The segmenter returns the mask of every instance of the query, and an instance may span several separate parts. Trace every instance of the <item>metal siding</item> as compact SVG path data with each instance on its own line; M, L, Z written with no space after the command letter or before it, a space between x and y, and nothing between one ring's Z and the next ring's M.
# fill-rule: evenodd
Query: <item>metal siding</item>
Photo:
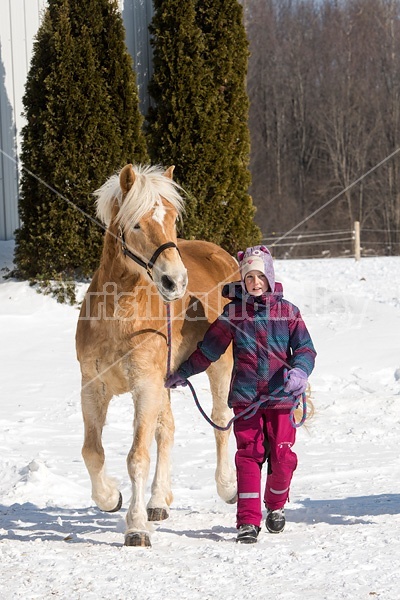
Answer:
M0 239L5 240L12 239L17 210L17 189L16 182L17 178L15 136L16 128L13 112L13 102L14 98L13 87L13 67L10 23L11 17L9 0L1 0L0 9L1 13L0 28L0 142L1 155L0 166Z
M5 240L12 239L15 229L19 226L18 209L18 168L17 159L20 146L20 133L24 124L22 100L34 38L39 26L41 14L46 4L44 0L0 0L0 154L0 239Z
M0 240L12 239L15 229L19 228L18 207L18 170L17 159L21 141L20 134L25 121L22 115L23 107L22 100L35 37L43 14L47 4L46 0L0 0L0 181ZM133 67L136 73L141 110L143 114L147 113L149 102L147 87L152 71L152 54L150 45L148 27L153 15L153 7L152 0L118 0L126 31L126 42L128 50L133 58Z
M4 83L5 79L5 72L3 62L0 62L0 69L0 146L1 150L0 157L0 240L7 240L12 239L14 230L18 227L17 202L18 196L17 173L16 131L12 108L7 95Z
M152 74L152 49L150 43L150 36L148 28L154 13L152 0L125 0L123 3L122 15L126 32L126 44L129 52L133 60L133 67L136 73L136 78L138 89L140 105L140 109L143 115L146 115L149 107L148 84Z

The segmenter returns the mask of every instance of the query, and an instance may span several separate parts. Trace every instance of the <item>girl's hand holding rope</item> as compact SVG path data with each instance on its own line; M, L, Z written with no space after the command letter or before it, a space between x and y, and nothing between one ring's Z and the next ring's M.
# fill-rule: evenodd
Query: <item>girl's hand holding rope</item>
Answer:
M179 375L177 371L168 376L165 382L164 386L165 388L174 389L179 386L187 386L188 382L185 378Z
M292 395L296 397L300 396L305 392L307 387L308 377L306 373L302 369L298 368L293 368L288 371L285 377L284 392L294 394Z

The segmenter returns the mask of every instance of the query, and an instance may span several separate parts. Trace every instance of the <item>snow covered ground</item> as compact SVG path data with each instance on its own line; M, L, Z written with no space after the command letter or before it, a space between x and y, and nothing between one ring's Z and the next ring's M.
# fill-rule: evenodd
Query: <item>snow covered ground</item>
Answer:
M400 258L386 258L306 260L276 262L277 279L283 282L286 297L300 307L318 350L317 365L311 379L316 414L308 428L299 429L296 447L300 463L293 482L285 532L275 537L263 529L257 545L236 545L235 506L225 505L217 496L214 484L215 455L212 428L203 420L186 388L173 391L176 437L173 455L173 487L175 497L169 520L155 525L151 549L123 547L124 515L130 494L125 458L131 443L132 410L129 395L113 400L104 436L109 472L118 478L125 502L120 513L104 514L92 505L88 475L81 459L82 427L79 393L81 379L73 345L78 309L58 304L52 299L38 294L25 283L0 280L0 597L6 600L27 599L193 600L255 598L274 600L367 600L397 600L400 596L400 462L398 444L400 433ZM211 403L205 374L192 379L207 411ZM0 267L12 265L13 242L0 242Z

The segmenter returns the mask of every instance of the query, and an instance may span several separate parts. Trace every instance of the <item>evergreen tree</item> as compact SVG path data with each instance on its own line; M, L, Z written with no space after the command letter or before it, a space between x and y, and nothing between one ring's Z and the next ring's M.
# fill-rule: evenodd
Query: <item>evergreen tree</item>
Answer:
M178 0L154 0L155 12L151 28L154 51L154 73L149 90L155 102L147 117L148 145L153 162L176 165L175 177L188 192L187 214L184 223L183 236L190 239L196 237L212 241L232 252L259 241L260 233L253 220L255 210L247 190L250 184L249 159L248 100L245 87L248 53L248 46L242 19L242 9L237 0L188 0L184 3Z
M23 101L27 123L22 132L20 217L22 224L16 234L15 275L32 280L65 280L79 275L89 276L97 266L102 244L102 229L86 215L94 217L94 199L92 194L114 171L128 162L143 161L147 158L139 111L136 83L130 57L125 47L123 23L116 0L49 0L49 5L37 35Z

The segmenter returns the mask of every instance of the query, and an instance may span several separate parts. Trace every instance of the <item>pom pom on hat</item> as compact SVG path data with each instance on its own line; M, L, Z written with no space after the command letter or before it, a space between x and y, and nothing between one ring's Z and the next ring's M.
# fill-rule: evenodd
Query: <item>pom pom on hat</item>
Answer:
M241 277L243 281L247 273L253 270L257 270L265 274L272 292L275 290L275 276L272 257L268 249L264 246L248 247L244 252L242 251L238 252L238 258L240 269Z

